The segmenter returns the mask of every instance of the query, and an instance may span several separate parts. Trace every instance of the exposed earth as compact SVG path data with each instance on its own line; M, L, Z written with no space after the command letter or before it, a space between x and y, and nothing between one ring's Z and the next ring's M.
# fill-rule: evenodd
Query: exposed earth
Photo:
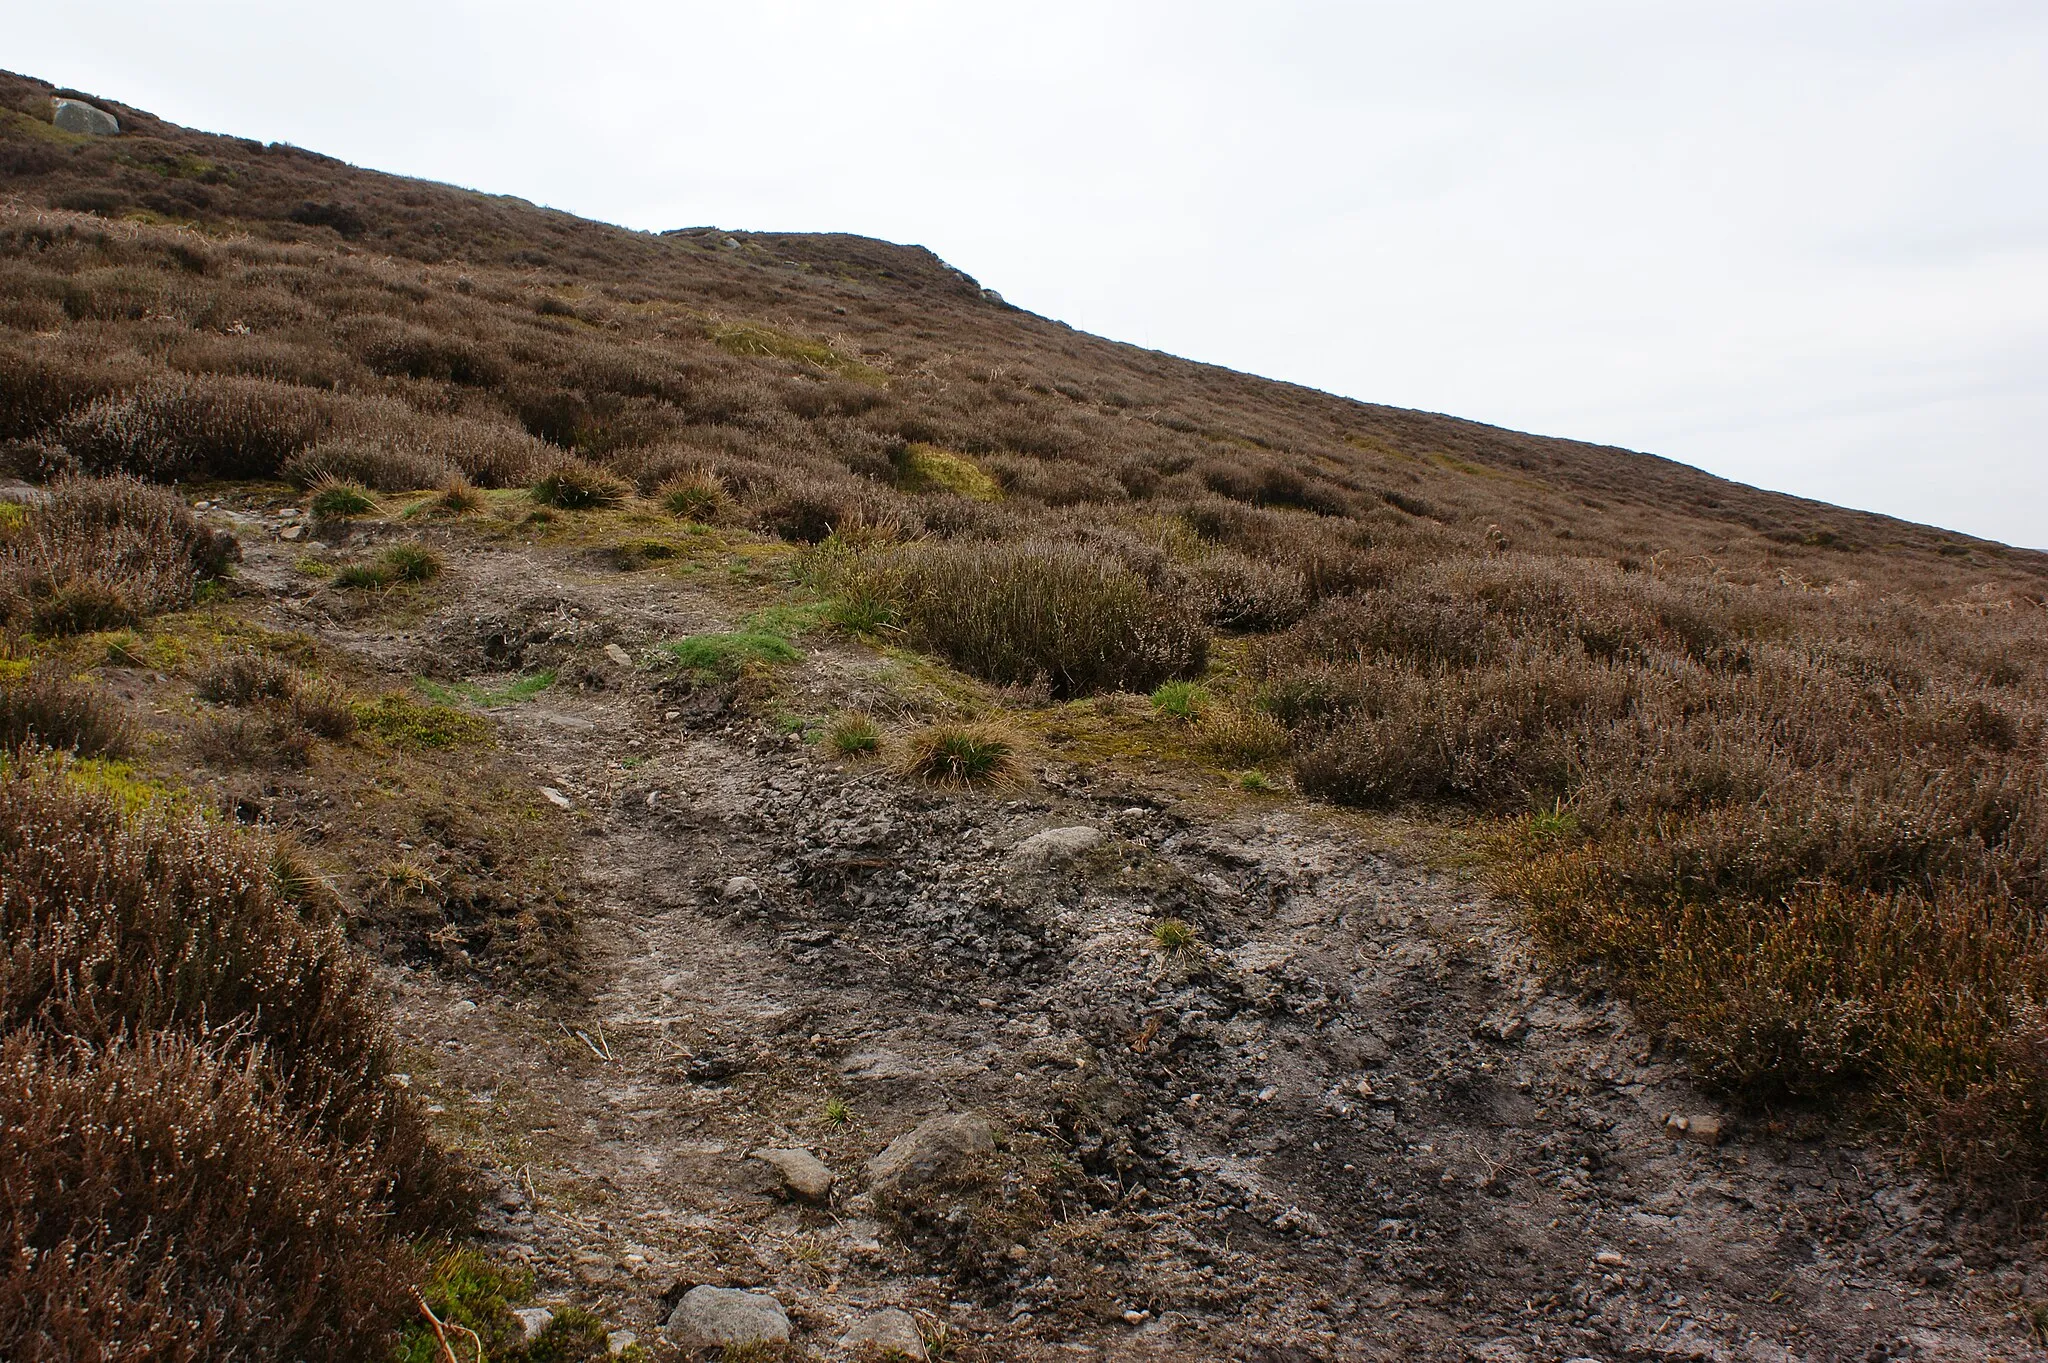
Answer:
M1883 1146L1865 1146L1818 1122L1744 1118L1691 1088L1621 1006L1546 977L1508 907L1489 898L1448 832L1263 794L1096 739L1153 721L1135 697L1035 708L1025 773L994 792L934 790L879 759L837 759L757 697L685 685L649 660L657 641L733 625L779 589L677 570L628 571L588 549L442 531L450 574L416 598L345 610L308 567L357 555L376 528L282 541L281 499L231 496L206 514L245 542L235 609L392 688L421 675L494 687L546 666L559 680L527 699L485 703L497 748L473 760L519 779L563 852L559 888L580 922L573 988L542 990L452 961L387 965L396 1028L443 1133L491 1172L490 1251L531 1265L542 1301L585 1305L650 1346L684 1290L702 1283L772 1293L787 1310L796 1343L827 1354L849 1325L886 1306L910 1311L934 1353L960 1358L2015 1359L2041 1357L2027 1303L2048 1295L2038 1259ZM775 678L775 703L800 717L863 709L889 721L972 705L972 685L821 630ZM878 1207L865 1163L893 1139L949 1112L985 1118L997 1147L955 1183ZM314 848L344 845L347 818L291 786L265 812ZM757 1149L809 1151L836 1177L825 1198L802 1195ZM1191 925L1186 945L1161 945L1160 919Z

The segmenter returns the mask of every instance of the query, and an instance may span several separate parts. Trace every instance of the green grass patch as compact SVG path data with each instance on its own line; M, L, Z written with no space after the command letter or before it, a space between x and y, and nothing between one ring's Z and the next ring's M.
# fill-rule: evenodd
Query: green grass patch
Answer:
M1162 684L1151 693L1150 699L1155 712L1165 717L1186 723L1197 722L1211 705L1212 698L1207 689L1199 684L1185 681L1176 681Z
M443 705L465 702L480 707L492 707L520 703L530 700L553 685L557 678L557 671L551 669L519 677L501 687L489 688L473 683L441 684L422 678L415 684L430 700Z
M749 664L770 665L794 662L801 658L801 652L782 634L757 630L743 630L735 632L698 634L658 645L656 650L682 668L704 675L724 677L734 675Z
M428 749L445 749L487 742L491 733L489 722L444 704L422 702L400 693L391 693L370 701L357 701L353 707L359 729L400 746Z

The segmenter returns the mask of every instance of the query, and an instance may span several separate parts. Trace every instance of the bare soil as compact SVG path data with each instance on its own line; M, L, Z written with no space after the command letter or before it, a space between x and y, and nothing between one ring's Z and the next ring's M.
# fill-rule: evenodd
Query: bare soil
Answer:
M562 797L545 808L566 849L561 884L579 919L578 991L527 990L460 968L386 967L395 1021L446 1137L472 1151L494 1182L489 1248L534 1267L542 1299L586 1305L652 1344L677 1289L704 1282L775 1293L804 1344L822 1354L864 1311L901 1305L960 1358L2017 1359L2044 1356L2027 1332L2042 1262L1886 1150L1722 1112L1618 1005L1547 980L1511 913L1444 855L1442 836L1131 762L1073 761L1042 745L1011 785L986 794L937 791L899 777L883 760L840 761L720 692L693 691L640 662L653 642L735 624L747 591L667 572L617 572L585 551L459 542L449 578L409 606L344 612L294 564L309 551L243 514L245 609L271 627L301 630L393 687L422 674L493 681L546 662L562 680L530 701L494 707L498 765ZM970 1255L907 1244L865 1196L863 1161L927 1116L979 1111L1002 1133L1014 1218L986 1217ZM777 681L776 704L801 715L937 705L899 660L815 633ZM755 1147L804 1146L839 1175L829 1206L787 1201ZM1034 860L1016 850L1033 833L1074 826L1106 835L1078 857ZM1669 1114L1718 1116L1728 1134L1716 1145L1670 1134ZM1191 923L1200 943L1172 954L1149 934L1162 916Z

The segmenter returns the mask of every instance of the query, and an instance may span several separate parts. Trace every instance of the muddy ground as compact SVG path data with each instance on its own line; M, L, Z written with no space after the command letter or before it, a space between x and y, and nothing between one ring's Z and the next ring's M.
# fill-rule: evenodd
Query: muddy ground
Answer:
M489 1250L533 1267L541 1300L586 1305L651 1346L680 1289L707 1283L774 1293L803 1345L827 1356L848 1324L883 1305L909 1309L940 1354L1000 1359L2034 1359L2031 1303L2048 1297L2038 1257L1881 1147L1724 1113L1616 1004L1547 981L1513 918L1427 829L1359 818L1155 761L1099 759L1040 715L1021 776L994 792L934 791L877 759L835 760L800 723L860 708L898 728L959 706L964 692L867 645L812 632L765 697L687 683L647 659L657 641L729 627L781 590L768 582L621 564L589 549L437 532L452 565L444 580L404 600L346 602L316 575L381 531L279 540L287 522L248 502L209 512L246 542L234 608L273 630L303 632L361 679L399 689L421 676L493 687L545 665L560 679L529 699L483 704L497 743L478 768L522 784L553 842L558 894L577 920L570 984L537 985L453 953L382 968L417 1090L490 1175ZM948 1111L983 1114L1001 1141L984 1181L948 1222L891 1220L869 1198L863 1164L893 1137ZM348 818L302 781L275 789L264 813L320 853ZM838 1175L828 1200L807 1204L748 1151L807 1148ZM1152 722L1109 703L1084 712L1098 730ZM1152 933L1165 917L1191 925L1194 942L1170 951Z

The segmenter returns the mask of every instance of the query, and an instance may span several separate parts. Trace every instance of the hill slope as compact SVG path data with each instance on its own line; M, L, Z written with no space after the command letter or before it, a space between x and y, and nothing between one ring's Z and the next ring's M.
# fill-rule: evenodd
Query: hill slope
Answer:
M377 959L401 1048L358 1040L393 1132L422 1117L485 1172L484 1243L550 1300L650 1329L692 1284L772 1289L811 1350L876 1306L905 1305L959 1357L1381 1357L2022 1355L2020 1305L2048 1294L1982 1190L2028 1207L2048 1166L2039 917L2048 906L2048 556L1745 488L1654 457L1349 401L1100 340L1007 306L924 250L840 236L689 230L658 236L170 125L115 103L117 138L58 131L44 85L5 75L0 97L0 459L18 479L0 516L0 735L29 775L128 811L210 809L292 835L267 890ZM456 1216L437 1155L324 1117L310 1154L350 1169L348 1217ZM903 1189L863 1161L946 1111L985 1117L993 1139L927 1186ZM7 1013L30 1066L91 1089L66 1018L29 1004ZM250 1349L359 1351L407 1308L287 1335L249 1325ZM840 1186L811 1203L746 1152L795 1145L824 1157ZM369 1237L366 1300L423 1271L418 1246ZM220 1065L249 1055L175 1009L140 1022ZM57 1338L24 1291L0 1291L0 1339ZM313 1120L256 1083L265 1142ZM595 1323L564 1313L551 1358L605 1348ZM120 1250L139 1284L156 1262L146 1238ZM7 1167L8 1187L58 1187L38 1166Z

